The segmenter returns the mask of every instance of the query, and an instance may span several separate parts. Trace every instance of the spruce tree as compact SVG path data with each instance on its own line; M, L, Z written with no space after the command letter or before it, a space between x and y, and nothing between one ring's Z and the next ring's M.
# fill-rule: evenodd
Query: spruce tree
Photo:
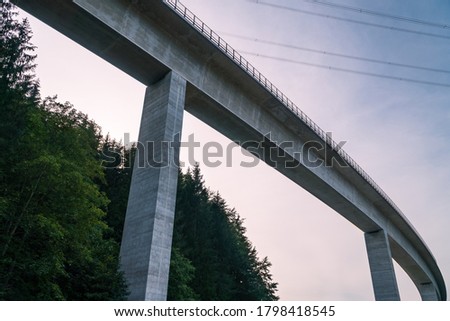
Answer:
M39 97L38 90L38 82L35 77L34 73L36 56L32 52L36 49L30 42L32 35L28 21L25 19L21 21L17 21L17 13L13 9L13 5L8 2L2 1L0 6L0 112L2 116L2 120L0 124L0 147L3 152L8 155L14 154L14 147L24 132L25 128L27 113L36 103ZM5 162L4 157L1 161Z
M0 93L1 112L0 125L0 148L6 152L0 160L0 300L114 300L126 298L126 287L122 276L118 271L118 244L106 236L109 229L104 220L108 200L99 188L99 182L104 181L103 170L98 160L98 148L101 136L99 127L85 115L75 110L69 103L61 104L54 98L48 98L41 102L39 98L38 83L34 75L34 46L30 43L31 33L27 21L17 21L13 6L6 2L1 2L0 60L1 64Z
M277 300L276 292L277 284L273 281L269 270L270 264L267 258L259 260L256 250L246 236L243 221L234 209L230 209L220 195L212 192L205 187L200 168L198 164L192 169L188 170L186 174L180 174L176 208L174 236L174 245L180 252L194 266L194 276L188 284L201 300Z

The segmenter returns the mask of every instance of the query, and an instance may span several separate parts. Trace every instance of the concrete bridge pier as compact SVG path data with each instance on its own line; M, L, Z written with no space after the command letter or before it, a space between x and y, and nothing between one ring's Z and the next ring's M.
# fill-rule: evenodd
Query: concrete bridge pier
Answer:
M130 190L120 253L121 268L125 275L130 293L128 300L152 300L159 301L167 299L168 282L177 184L179 156L179 146L182 124L186 87L186 81L176 73L171 71L161 80L148 87L146 91L140 128L139 137Z
M432 283L423 283L418 287L421 298L424 301L438 301L439 299L435 288Z
M392 256L389 241L387 233L383 230L372 232L365 232L365 238L366 246L369 262L373 287L374 288L375 300L380 301L399 301L400 297L394 268L392 260Z

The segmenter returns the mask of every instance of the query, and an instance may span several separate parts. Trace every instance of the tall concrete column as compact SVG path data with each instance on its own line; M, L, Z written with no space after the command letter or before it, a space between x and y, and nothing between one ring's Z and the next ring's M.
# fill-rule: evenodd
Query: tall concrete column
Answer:
M168 281L178 174L179 146L185 98L186 81L172 70L163 79L147 88L145 98L139 134L138 148L134 165L120 253L121 268L124 272L128 284L129 300L167 300Z
M392 259L388 236L384 230L380 230L375 232L365 233L365 239L371 274L375 297L376 301L396 301L400 300L400 297Z
M432 283L423 283L425 284L420 284L419 288L419 292L423 301L438 301L439 299L435 288Z

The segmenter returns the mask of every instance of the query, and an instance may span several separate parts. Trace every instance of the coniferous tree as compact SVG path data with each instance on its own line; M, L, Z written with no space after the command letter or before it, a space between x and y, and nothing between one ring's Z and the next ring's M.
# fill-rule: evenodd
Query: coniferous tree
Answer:
M122 236L125 215L127 206L133 166L134 156L131 154L134 153L135 148L127 149L121 143L111 138L107 135L103 140L101 146L101 163L104 168L105 177L105 181L100 183L101 189L107 196L110 201L107 207L105 220L110 228L110 235L116 242L120 244Z
M5 268L11 269L14 263L13 258L7 256L8 248L14 240L14 234L18 227L18 218L14 217L14 210L20 198L17 191L12 191L10 186L14 184L15 176L11 174L11 170L20 158L16 149L26 129L27 118L30 110L35 107L37 96L37 82L33 76L34 64L35 57L32 53L35 48L29 44L31 33L27 20L20 22L16 19L17 14L13 10L12 4L2 1L0 5L0 108L1 119L0 124L0 148L4 154L0 159L0 244L0 298L7 290L2 285L6 284L8 272Z
M27 112L34 106L38 99L38 82L34 76L35 62L36 57L33 53L35 47L29 42L31 38L32 34L27 20L18 21L12 4L8 2L2 1L0 5L0 89L0 110L2 117L2 121L0 124L0 148L9 158L2 157L1 162L12 161L14 158L14 147L22 135L25 128L27 116Z
M195 292L190 285L195 275L195 268L192 264L192 262L182 255L180 250L177 247L173 246L172 249L170 265L170 275L168 293L168 300L175 301L179 301L198 300L199 296Z
M30 43L31 33L27 21L17 22L11 3L1 2L1 52L0 104L2 117L0 121L1 140L0 147L7 152L0 161L0 300L96 300L123 299L127 293L122 275L118 271L118 244L105 238L108 228L104 221L104 213L108 200L99 190L98 182L103 180L103 170L99 163L97 154L100 141L100 128L83 114L78 112L69 104L60 104L53 97L40 102L37 82L34 76L34 57L31 53L34 48Z
M259 260L256 250L246 236L243 221L234 209L229 209L225 202L218 193L213 193L206 188L198 164L192 170L188 170L186 174L180 174L178 189L174 233L174 244L184 257L190 261L195 270L193 279L188 284L201 300L277 300L276 292L277 284L273 281L269 270L270 264L267 258Z

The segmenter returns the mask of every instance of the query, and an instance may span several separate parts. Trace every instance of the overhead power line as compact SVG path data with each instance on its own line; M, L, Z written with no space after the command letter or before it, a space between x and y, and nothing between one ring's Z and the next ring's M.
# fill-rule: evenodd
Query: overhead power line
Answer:
M259 57L291 63L307 66L330 70L343 72L361 75L379 78L389 79L394 80L428 85L444 87L450 87L450 84L414 79L387 75L356 70L343 68L312 63L296 60L279 57L266 55L257 53L239 50L240 53L251 55Z
M246 40L287 48L303 51L315 53L324 55L333 56L349 59L380 64L388 65L391 66L407 68L426 71L442 73L446 73L450 74L450 70L441 69L407 64L400 63L370 58L368 58L344 54L309 48L272 41L249 37L231 33L221 32L224 35Z
M427 26L440 28L445 29L450 29L450 25L436 22L427 21L419 19L401 16L394 15L378 11L372 10L351 6L334 3L317 0L301 0L307 2L313 4L321 5L335 8L354 12L364 14L382 17L410 23L413 23Z
M450 40L450 36L432 33L419 31L410 29L396 27L380 24L367 22L353 19L340 17L327 14L319 13L301 9L297 8L280 5L271 3L263 2L259 0L255 3L275 8L296 12L335 20L347 22L363 25L385 29L389 30L421 35L426 36Z

